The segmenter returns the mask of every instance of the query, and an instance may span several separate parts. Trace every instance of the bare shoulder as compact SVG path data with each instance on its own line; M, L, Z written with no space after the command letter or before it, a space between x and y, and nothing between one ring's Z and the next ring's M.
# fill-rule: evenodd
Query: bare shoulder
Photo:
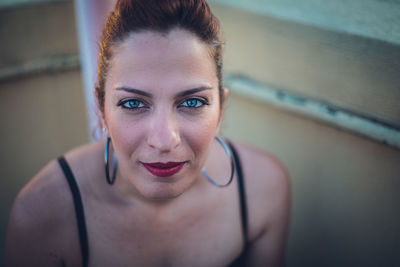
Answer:
M40 264L53 265L62 260L61 255L61 248L54 246L56 242L53 240L59 230L65 222L65 216L68 212L67 201L64 201L66 197L66 191L61 178L62 173L58 166L56 161L53 160L44 167L19 193L16 198L10 215L7 236L6 252L7 262L10 266L18 266L30 262Z
M27 185L24 186L17 196L14 203L10 217L16 225L25 226L32 226L36 224L44 225L49 224L56 224L58 219L60 223L64 221L66 213L58 211L62 210L71 209L71 204L72 198L68 183L60 165L57 160L52 160L34 177L30 181ZM66 153L65 157L78 183L79 187L85 184L84 178L84 174L90 174L90 166L93 165L90 161L92 161L96 150L99 144L90 144L73 149Z
M286 168L280 160L270 153L264 150L239 142L235 142L235 146L238 150L242 161L244 165L249 167L253 170L253 174L259 173L262 177L269 178L278 178L278 182L283 179L288 178L288 174ZM261 175L267 173L265 172L268 171L269 176Z
M52 160L26 185L23 188L16 197L12 210L11 217L16 219L15 223L23 225L23 224L30 225L37 223L43 223L39 220L45 220L49 217L54 215L53 211L63 207L62 206L65 202L66 192L64 187L65 183L63 179L63 174L56 160Z
M278 223L287 223L290 203L290 181L288 171L281 161L271 154L266 151L244 144L235 142L243 167L243 171L245 179L246 194L248 205L248 211L250 230L250 239L257 239L271 224Z
M7 262L10 266L18 266L27 263L37 263L37 266L43 266L62 265L67 257L67 255L74 251L70 249L72 245L79 247L77 243L75 212L72 195L68 183L62 170L57 160L52 160L26 185L22 189L17 196L14 202L9 219L6 248ZM71 167L75 175L81 171L75 162L81 162L81 157L85 156L91 148L92 144L88 146L83 146L66 153L68 163L73 162L74 166ZM82 165L86 165L83 161Z

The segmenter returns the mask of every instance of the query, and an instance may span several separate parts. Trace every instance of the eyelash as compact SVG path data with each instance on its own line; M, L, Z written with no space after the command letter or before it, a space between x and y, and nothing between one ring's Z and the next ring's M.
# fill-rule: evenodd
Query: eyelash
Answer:
M147 108L145 103L143 101L136 99L129 99L127 100L123 100L119 102L117 106L119 106L123 108L123 109L132 110L141 110ZM127 105L131 104L134 103L135 103L134 107L128 107Z
M124 109L135 111L139 111L148 108L147 104L143 101L136 99L126 99L128 100L123 100L118 103L117 106L119 106ZM194 97L184 100L180 105L179 103L178 108L183 108L192 110L196 110L201 108L209 104L207 100L202 98L192 98ZM190 102L188 101L192 102L192 105L194 101L195 102L194 106L188 106L190 105L188 104L184 105L184 104ZM131 105L130 107L127 105Z
M190 98L185 100L177 107L179 107L191 109L198 109L204 107L205 105L209 105L208 101L206 99L198 98ZM185 106L182 104L187 103L190 101L195 101L196 105L194 106L189 106L187 105ZM200 106L197 106L197 104L200 104Z

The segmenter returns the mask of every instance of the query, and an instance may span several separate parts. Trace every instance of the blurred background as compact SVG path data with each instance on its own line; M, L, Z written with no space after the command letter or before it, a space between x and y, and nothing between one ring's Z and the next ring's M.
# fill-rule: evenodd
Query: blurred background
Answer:
M394 0L323 1L319 0L213 0L209 3L222 24L225 41L225 83L231 90L222 130L224 136L251 144L274 154L287 166L292 182L292 213L286 258L287 266L400 266L400 103L400 1ZM112 6L114 0L0 0L0 163L0 265L3 265L7 221L13 200L20 189L48 162L72 148L94 140L95 108L91 93L95 79L95 67L98 36L104 23L104 18Z

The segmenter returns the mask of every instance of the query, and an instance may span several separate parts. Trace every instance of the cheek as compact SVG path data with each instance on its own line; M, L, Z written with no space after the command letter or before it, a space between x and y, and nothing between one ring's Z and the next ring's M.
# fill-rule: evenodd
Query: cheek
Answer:
M191 121L186 122L186 125L181 125L181 138L186 141L193 151L196 157L205 157L209 149L212 142L217 134L219 121L219 109L217 112L213 112L213 114L209 114L203 118L197 120Z
M116 153L119 159L128 159L130 154L137 150L137 149L143 141L145 136L145 127L141 125L140 121L130 121L123 118L118 112L114 110L109 112L106 118L109 134L112 140L113 146Z

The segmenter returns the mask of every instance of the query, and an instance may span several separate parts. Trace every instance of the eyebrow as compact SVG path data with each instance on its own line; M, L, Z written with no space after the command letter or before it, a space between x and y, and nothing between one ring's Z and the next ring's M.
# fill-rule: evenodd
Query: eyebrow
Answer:
M136 94L144 96L149 97L151 98L153 95L149 93L138 89L125 87L118 87L114 90L122 91L126 91L127 92Z
M206 90L210 90L213 88L210 86L203 86L199 87L190 89L180 92L175 96L177 97L183 97L199 92Z
M176 97L183 97L199 92L212 89L214 87L208 86L203 86L195 88L194 88L183 91L176 94ZM117 87L116 90L123 91L144 96L151 98L153 97L153 94L138 89L126 87Z

